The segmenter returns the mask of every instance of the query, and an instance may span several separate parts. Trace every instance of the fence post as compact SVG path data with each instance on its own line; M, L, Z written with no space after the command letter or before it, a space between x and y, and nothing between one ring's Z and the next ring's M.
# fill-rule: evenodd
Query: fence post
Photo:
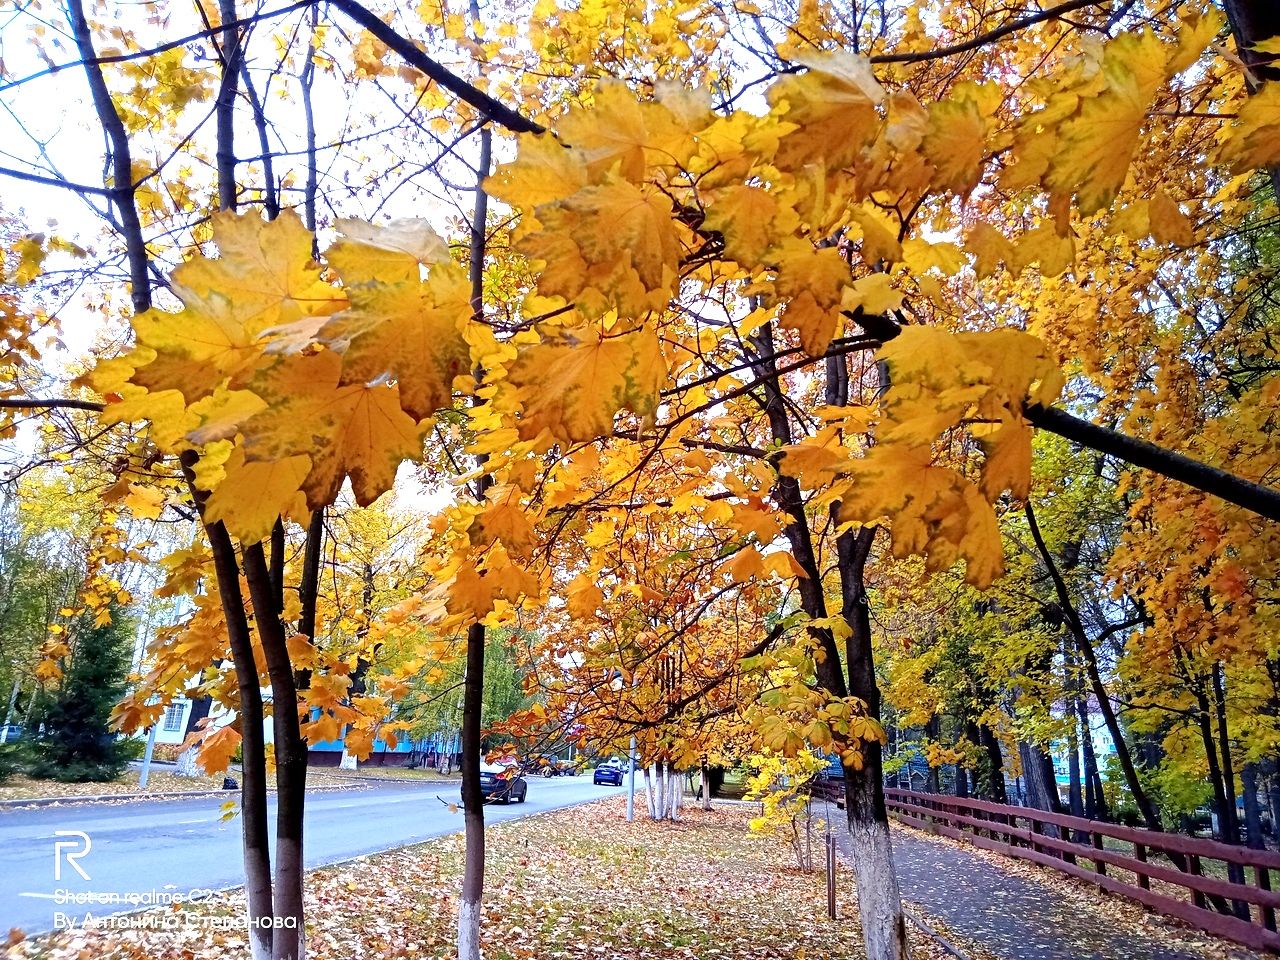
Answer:
M1104 847L1102 834L1096 831L1091 832L1092 845L1095 850L1103 851ZM1095 857L1094 860L1094 867L1095 873L1106 876L1106 863Z
M1135 858L1143 863L1147 863L1147 849L1145 845L1140 843L1134 843ZM1140 887L1146 890L1150 890L1150 881L1148 876L1143 873L1136 873L1136 878Z
M1192 853L1189 857L1189 872L1194 876L1202 876L1201 862L1199 855ZM1197 889L1192 888L1192 900L1195 905L1202 909L1207 909L1207 905L1205 897L1203 893Z
M1260 890L1271 891L1271 886L1268 867L1260 866L1255 867L1256 885ZM1263 924L1268 931L1277 931L1275 909L1264 905L1261 910Z

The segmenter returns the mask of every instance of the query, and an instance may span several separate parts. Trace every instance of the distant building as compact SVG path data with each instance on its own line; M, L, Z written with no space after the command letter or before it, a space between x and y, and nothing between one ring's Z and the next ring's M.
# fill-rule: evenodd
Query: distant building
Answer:
M1088 717L1090 732L1095 756L1100 774L1105 771L1110 757L1116 755L1116 747L1104 720L1100 714L1090 711ZM1070 786L1070 752L1068 742L1064 739L1053 743L1050 748L1056 783L1065 791ZM1081 745L1077 743L1077 748L1080 752L1079 762L1083 777L1083 750Z

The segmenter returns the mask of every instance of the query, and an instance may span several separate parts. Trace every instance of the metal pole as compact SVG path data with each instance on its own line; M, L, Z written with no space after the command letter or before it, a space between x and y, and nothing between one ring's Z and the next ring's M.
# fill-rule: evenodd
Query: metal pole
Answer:
M829 919L837 919L835 881L835 837L828 832L826 839L826 876L827 910Z
M629 781L627 803L626 818L628 822L634 822L635 778L636 738L634 734L630 739L629 752L628 756L629 764L628 777Z
M159 721L152 724L149 730L139 778L139 790L145 790L148 782L157 729Z

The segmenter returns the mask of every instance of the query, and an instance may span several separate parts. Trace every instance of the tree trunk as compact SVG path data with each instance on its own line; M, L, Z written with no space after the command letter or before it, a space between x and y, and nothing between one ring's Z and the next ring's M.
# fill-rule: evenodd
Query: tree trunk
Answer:
M1077 700L1076 707L1080 725L1080 733L1083 757L1083 772L1088 789L1086 795L1085 814L1086 818L1104 820L1108 818L1108 811L1090 725L1086 698L1082 696Z
M210 715L212 701L211 697L205 696L193 700L184 731L184 742L195 732L199 729L200 722ZM197 761L199 750L199 746L193 746L181 751L175 769L176 774L183 777L196 777L203 776L203 771L199 768Z
M1226 804L1227 818L1223 826L1223 832L1228 835L1227 842L1237 846L1240 842L1240 827L1237 806L1237 795L1227 722L1225 696L1221 664L1215 661L1211 671L1211 685L1215 707L1219 748L1221 757L1221 772ZM1234 883L1243 884L1245 880L1244 867L1237 863L1227 863L1228 878ZM1250 906L1244 901L1234 901L1233 906L1235 914L1242 919L1249 920Z
M484 803L480 788L481 728L484 664L485 626L473 623L467 630L466 674L464 681L462 735L462 794L465 830L464 878L459 910L457 948L459 960L481 960L479 939L485 867L485 830Z
M1062 649L1064 665L1064 685L1068 693L1067 714L1070 719L1067 738L1069 787L1068 796L1069 811L1072 816L1081 817L1085 816L1085 807L1082 789L1082 776L1080 754L1080 731L1077 717L1078 703L1081 698L1079 676L1072 642L1068 639L1063 644Z
M1276 66L1276 53L1264 53L1256 49L1257 45L1280 34L1280 9L1273 0L1224 0L1224 6L1230 27L1236 41L1237 52L1249 70L1251 92L1255 92L1261 81L1280 82L1280 67ZM1271 180L1275 196L1280 200L1280 165L1268 168L1267 172Z
M231 538L221 521L205 525L215 569L215 578L224 615L240 701L239 718L242 742L241 809L242 831L242 849L246 880L245 886L251 960L268 960L272 957L274 912L267 808L264 712L260 680L240 582L240 572ZM194 485L195 451L186 451L180 457L180 464L198 512L202 517L207 496Z
M259 638L267 665L273 698L272 714L277 792L274 915L277 925L273 938L273 960L303 960L305 931L303 893L304 869L303 846L307 749L300 732L298 697L281 614L280 597L260 542L242 549L246 582L249 586Z
M1254 849L1265 849L1261 811L1258 794L1258 765L1253 763L1247 763L1242 768L1241 775L1245 815L1246 841L1247 846Z
M1076 641L1077 647L1082 656L1093 693L1115 747L1117 757L1136 805L1148 829L1159 831L1163 829L1158 812L1139 779L1132 755L1103 682L1096 652L1088 637L1066 584L1041 534L1031 503L1027 501L1024 508L1032 538L1053 582L1068 627Z
M1024 742L1019 742L1019 752L1022 763L1027 795L1027 806L1048 812L1062 812L1062 807L1052 772L1052 764L1044 750L1037 745Z
M862 769L846 769L845 784L847 811L859 908L868 960L905 960L910 954L901 899L892 857L892 848L883 788L883 753L880 739L862 741ZM869 602L865 585L865 568L878 528L866 526L856 533L848 531L840 535L837 544L842 590L842 613L850 629L845 651L849 694L864 701L868 716L879 722L881 715L881 697L874 671Z
M712 809L711 802L711 789L708 764L703 756L700 766L700 780L701 806L704 811L709 811Z
M486 628L477 622L468 628L463 703L461 774L465 837L463 889L459 906L457 952L458 960L481 960L480 933L485 866L485 836L484 803L480 785L480 772ZM480 131L475 201L470 224L470 255L469 272L471 308L476 322L484 321L484 268L486 253L488 196L483 186L491 167L492 131L487 126ZM483 502L493 478L483 471L472 485L476 502ZM478 0L472 0L470 5L473 24L480 20ZM484 382L484 370L475 370L476 383ZM478 465L483 467L484 459L479 457Z

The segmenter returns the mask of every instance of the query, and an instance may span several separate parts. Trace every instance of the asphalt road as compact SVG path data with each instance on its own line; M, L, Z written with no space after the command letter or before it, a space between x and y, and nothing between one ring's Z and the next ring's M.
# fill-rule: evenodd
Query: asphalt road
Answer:
M181 895L243 884L240 818L221 821L223 797L178 800L72 805L0 812L0 934L15 926L31 934L55 929L59 914L81 920L87 911L96 916L139 908L128 896ZM457 783L372 783L365 790L311 792L307 800L305 835L308 868L403 846L463 830L461 813L450 813L446 803L458 801ZM622 788L593 785L589 775L548 779L530 778L526 803L486 807L487 822L503 822L620 793ZM54 846L67 843L64 853L78 853L84 844L78 836L58 836L56 831L80 831L91 839L91 849L72 864ZM114 894L124 903L67 902L67 894ZM90 877L86 880L77 873L77 865Z

